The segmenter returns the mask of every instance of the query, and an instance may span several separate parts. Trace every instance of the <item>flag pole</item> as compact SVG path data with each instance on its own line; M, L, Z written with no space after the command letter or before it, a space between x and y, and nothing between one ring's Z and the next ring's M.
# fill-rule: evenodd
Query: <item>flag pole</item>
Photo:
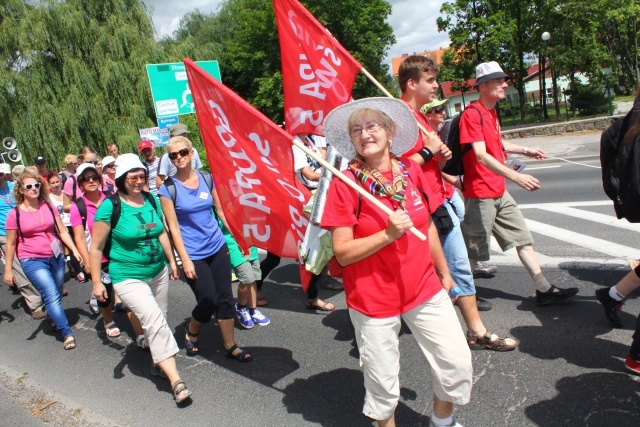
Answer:
M348 186L360 194L364 198L368 200L388 215L392 215L393 211L377 199L363 188L358 185L352 180L326 161L319 155L311 150L302 142L296 137L293 138L293 144L307 154L320 163L324 167L341 180ZM426 241L426 236L419 230L412 226L410 230L416 237L422 241Z
M392 98L396 98L385 88L363 67L360 70L372 83L388 97ZM425 136L428 135L429 131L419 122L417 124L419 128L424 134Z

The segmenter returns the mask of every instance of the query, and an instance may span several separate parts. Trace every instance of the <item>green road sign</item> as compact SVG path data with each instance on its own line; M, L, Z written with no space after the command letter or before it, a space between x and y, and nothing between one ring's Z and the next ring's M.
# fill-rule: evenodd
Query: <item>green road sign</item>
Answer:
M161 117L173 115L191 114L195 112L195 107L188 83L186 69L184 63L178 62L179 63L155 64L150 64L146 65L150 85L155 109L157 117ZM202 68L219 81L221 81L220 71L218 61L197 61L196 64Z

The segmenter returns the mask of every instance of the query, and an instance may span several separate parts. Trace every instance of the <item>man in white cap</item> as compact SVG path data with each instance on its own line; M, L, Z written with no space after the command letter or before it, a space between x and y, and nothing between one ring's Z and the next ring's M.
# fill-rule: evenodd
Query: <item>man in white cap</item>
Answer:
M15 283L12 287L19 291L31 313L32 318L37 319L42 319L45 315L43 309L44 305L40 294L29 281L24 273L17 257L14 257L12 267L15 279ZM0 248L4 263L4 254L6 250L7 237L5 228L7 215L16 205L13 196L14 185L5 180L6 174L11 174L11 167L6 163L0 163Z
M165 152L160 158L158 165L156 181L156 188L160 188L168 176L172 176L176 173L177 169L168 158L168 154ZM187 126L181 123L177 123L169 127L170 137L181 136L188 138L188 134L189 132ZM199 170L203 167L197 150L194 147L193 151L194 155L192 159L192 170Z
M464 150L464 145L471 144L472 150L463 155L464 175L463 195L466 199L466 212L463 231L472 267L476 264L474 260L485 261L489 259L490 238L493 233L503 251L516 247L519 258L534 281L536 304L542 306L547 305L573 297L579 292L577 288L559 288L549 283L542 272L532 245L533 238L516 203L506 189L507 178L526 190L534 191L540 188L540 182L533 176L517 172L505 165L509 153L522 155L543 160L547 155L541 148L525 147L503 140L500 133L500 125L495 108L496 103L505 98L505 90L508 86L507 80L508 76L497 62L493 61L477 65L475 86L481 96L472 111L463 114L460 121L460 143Z

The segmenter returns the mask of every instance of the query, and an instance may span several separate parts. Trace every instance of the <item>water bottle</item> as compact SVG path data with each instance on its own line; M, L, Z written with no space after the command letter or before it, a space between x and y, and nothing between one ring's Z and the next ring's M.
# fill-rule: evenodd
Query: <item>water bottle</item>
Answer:
M460 287L456 286L451 290L449 294L451 299L453 300L459 296L461 292L461 291Z

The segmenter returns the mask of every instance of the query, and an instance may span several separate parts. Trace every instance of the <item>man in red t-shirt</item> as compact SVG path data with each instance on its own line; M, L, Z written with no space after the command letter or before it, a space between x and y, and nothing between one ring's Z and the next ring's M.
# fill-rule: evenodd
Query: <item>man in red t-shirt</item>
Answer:
M500 133L500 124L494 107L497 102L505 98L508 77L496 61L479 64L476 69L476 86L480 95L478 102L460 118L460 145L471 144L472 150L463 156L464 172L464 187L463 194L466 199L466 211L463 231L472 267L476 260L485 261L489 259L490 237L492 233L504 251L515 247L521 261L531 276L535 284L537 305L546 305L575 296L578 292L577 288L562 289L550 284L543 274L532 246L533 238L515 202L506 189L506 178L529 191L534 191L540 188L540 182L531 175L519 173L505 165L508 153L520 154L543 160L547 155L542 149L525 147L502 140Z
M433 221L438 226L441 245L452 277L458 287L459 293L456 302L460 309L468 329L467 338L468 345L473 349L489 349L499 351L513 350L517 344L515 340L501 337L489 331L483 323L478 312L479 308L486 310L491 309L491 303L485 300L478 302L471 268L460 226L460 222L450 202L450 196L444 184L440 169L451 156L451 152L432 129L428 119L420 110L422 106L432 101L438 88L437 75L439 68L433 60L420 55L413 55L406 58L400 66L398 72L398 81L402 94L401 98L411 109L418 123L424 127L427 132L421 131L415 144L404 156L413 159L420 165L426 182L431 190L429 203L437 208L432 214Z

